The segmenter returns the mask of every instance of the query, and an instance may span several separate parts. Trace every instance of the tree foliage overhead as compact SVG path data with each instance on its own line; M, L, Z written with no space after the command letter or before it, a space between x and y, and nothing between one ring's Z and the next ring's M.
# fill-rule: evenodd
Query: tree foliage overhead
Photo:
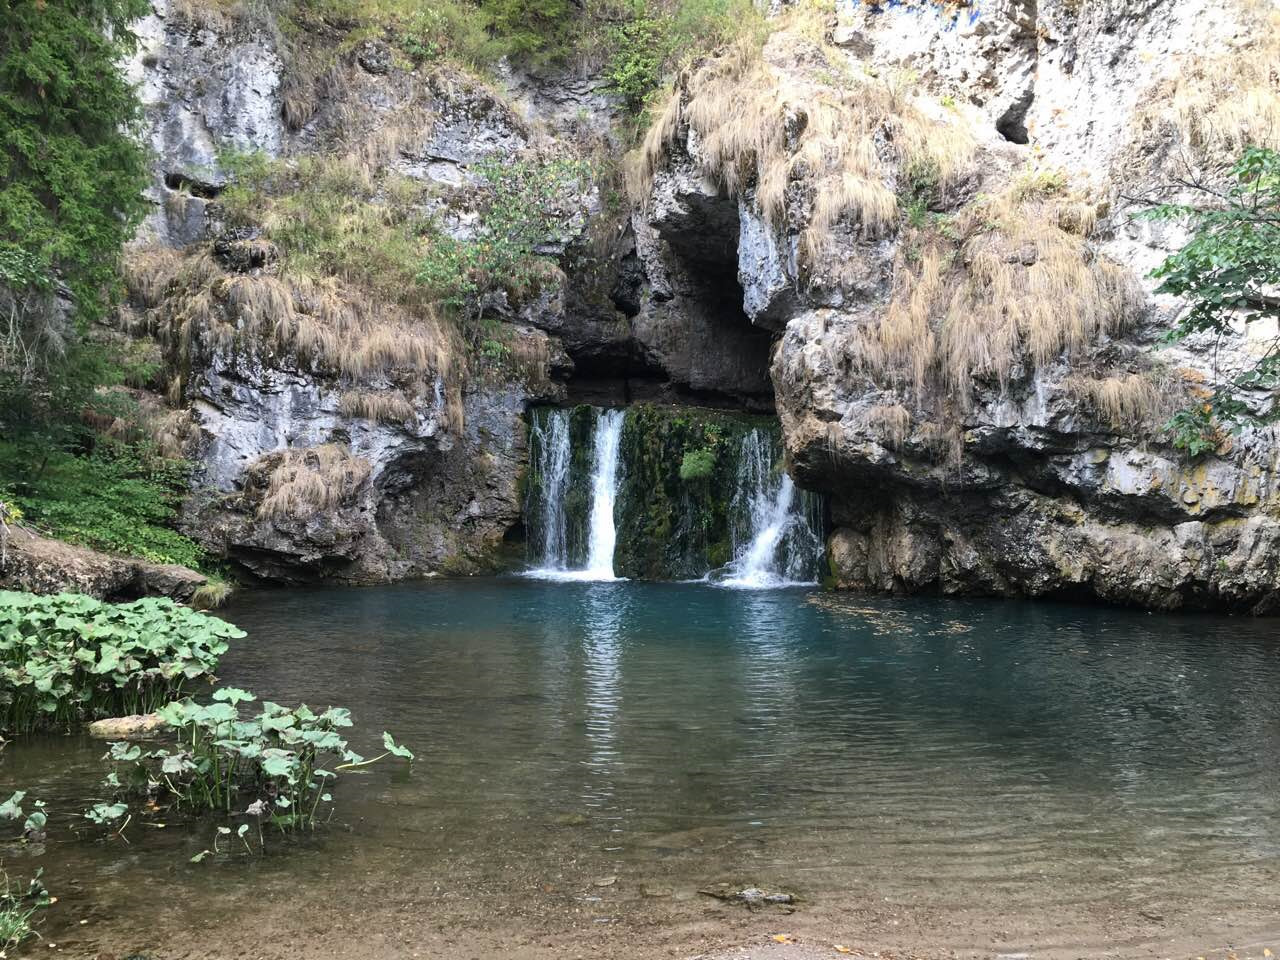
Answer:
M1 0L0 5L0 394L8 406L17 401L50 400L43 382L60 374L55 368L67 353L75 354L75 328L100 314L110 302L117 284L120 251L145 209L141 193L146 181L145 152L134 135L141 110L135 93L119 67L136 42L128 24L148 11L147 0Z
M1154 219L1187 221L1192 231L1192 239L1152 273L1161 283L1157 291L1184 297L1191 306L1177 322L1169 337L1178 340L1205 333L1217 340L1242 324L1280 323L1280 153L1261 147L1247 150L1230 170L1231 184L1223 191L1195 185L1212 200L1206 205L1164 204L1149 212ZM1219 384L1203 402L1178 413L1170 424L1176 445L1194 456L1215 448L1220 427L1235 428L1250 422L1274 422L1280 415L1273 395L1260 405L1247 401L1245 392L1274 391L1280 384L1280 335L1273 331L1250 368Z

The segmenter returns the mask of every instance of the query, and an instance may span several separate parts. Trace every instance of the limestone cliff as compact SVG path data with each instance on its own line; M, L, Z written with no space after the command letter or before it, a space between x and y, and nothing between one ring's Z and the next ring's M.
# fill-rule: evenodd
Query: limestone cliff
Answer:
M338 185L389 218L428 215L445 237L475 237L486 161L620 155L619 105L589 71L533 76L508 68L487 83L438 64L408 64L378 36L338 49L324 71L304 69L327 28L284 39L269 16L236 20L158 2L136 65L157 158L153 215L139 243L127 328L161 342L180 435L199 469L185 524L214 551L267 578L370 580L494 568L505 538L520 531L519 478L527 461L526 408L537 402L690 402L777 413L796 480L830 496L832 580L841 588L1087 597L1158 607L1273 608L1280 579L1275 436L1261 428L1230 437L1197 463L1172 448L1161 426L1170 412L1243 366L1268 331L1251 330L1224 344L1161 342L1177 305L1154 297L1148 273L1183 237L1132 214L1187 173L1212 181L1243 144L1275 137L1280 121L1276 20L1249 0L873 2L777 5L770 38L713 52L687 69L627 171L633 212L606 200L601 170L555 202L563 214L538 247L556 266L527 296L488 296L477 319L488 332L466 344L414 299L332 270L315 280L290 279L268 234L229 213L230 153L256 150L295 171L320 156L353 156L373 180Z
M1170 411L1247 363L1253 344L1276 333L1253 329L1214 349L1196 341L1166 349L1160 338L1177 306L1153 297L1147 274L1181 238L1132 217L1142 199L1187 176L1213 179L1241 145L1277 136L1276 22L1265 10L1212 0L1189 3L979 3L957 5L840 3L836 19L797 16L757 53L732 50L689 72L638 161L639 180L650 184L637 233L654 232L678 250L685 234L736 259L745 313L759 326L783 331L770 370L791 464L802 485L830 494L835 526L828 549L836 585L853 589L1084 596L1161 608L1193 606L1270 610L1276 604L1280 555L1275 437L1269 428L1224 438L1215 454L1192 464L1170 446L1161 426Z

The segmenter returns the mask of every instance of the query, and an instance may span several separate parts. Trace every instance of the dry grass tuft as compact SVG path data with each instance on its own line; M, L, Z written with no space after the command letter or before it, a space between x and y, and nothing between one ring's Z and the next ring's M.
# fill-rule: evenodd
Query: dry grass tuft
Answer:
M339 405L340 412L345 416L389 423L404 424L413 422L418 414L414 405L403 393L388 390L375 392L361 391L349 391L342 396Z
M1188 398L1167 378L1150 371L1118 373L1103 377L1079 375L1069 377L1065 384L1068 393L1102 423L1119 432L1135 433L1160 428Z
M954 240L931 236L913 265L904 252L896 266L894 295L879 322L862 328L849 348L854 367L875 378L912 391L920 409L969 409L976 383L993 380L1003 391L1017 371L1023 375L1064 355L1070 356L1127 327L1142 306L1141 293L1128 270L1098 255L1083 236L1066 228L1078 226L1079 213L1064 218L1060 202L1046 199L1016 201L1011 193L965 207L954 225ZM1063 202L1074 208L1080 203L1069 199Z
M450 382L458 378L459 334L433 313L413 314L398 304L380 301L362 289L333 278L289 277L228 273L211 257L203 254L184 257L169 251L139 250L129 258L126 278L131 296L142 309L136 315L136 326L159 341L176 371L190 369L193 360L215 351L245 350L271 356L291 355L308 368L354 383L376 377L407 385L437 378Z
M370 475L371 467L367 460L352 455L346 446L338 444L325 444L303 449L292 448L263 455L250 469L269 472L267 491L256 512L260 519L287 519L304 520L315 514L334 510L351 498Z
M951 185L974 152L974 140L958 122L931 120L915 107L903 88L849 72L832 80L839 67L812 38L785 31L775 34L764 52L746 40L702 64L680 84L628 164L628 187L633 197L642 202L670 146L688 129L704 170L734 196L754 189L757 204L770 226L778 227L792 201L800 201L808 214L800 249L809 265L818 262L826 253L837 226L846 223L865 237L879 237L895 226L898 219L898 183L908 170L928 170L940 191Z
M863 428L870 434L878 439L880 443L894 449L901 449L911 429L912 419L910 412L900 404L879 404L868 408L863 414Z
M1183 59L1177 74L1157 84L1144 98L1147 105L1137 116L1140 135L1167 140L1171 128L1195 158L1215 164L1232 163L1247 146L1280 147L1280 12L1260 4L1252 8L1251 22L1245 31L1247 39L1228 53L1214 57L1193 54Z

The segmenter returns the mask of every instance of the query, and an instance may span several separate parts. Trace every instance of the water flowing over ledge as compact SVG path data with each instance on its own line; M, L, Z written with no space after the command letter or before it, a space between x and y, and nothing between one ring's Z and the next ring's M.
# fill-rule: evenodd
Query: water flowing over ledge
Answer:
M530 465L524 500L530 578L571 581L608 581L623 578L701 580L736 589L764 589L816 583L823 571L823 503L817 495L798 489L783 467L777 425L766 418L737 416L711 411L642 407L611 411L586 406L569 409L544 407L531 412Z

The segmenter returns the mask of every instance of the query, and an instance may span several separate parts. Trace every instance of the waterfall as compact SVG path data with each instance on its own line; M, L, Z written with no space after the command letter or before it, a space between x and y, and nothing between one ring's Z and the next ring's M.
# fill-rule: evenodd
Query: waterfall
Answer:
M568 557L565 503L569 488L571 455L568 411L553 408L544 418L535 418L532 423L531 448L536 457L534 465L535 476L539 482L537 510L537 518L541 528L541 564L547 569L564 569L568 562Z
M621 410L593 410L594 421L591 444L590 505L583 556L582 537L571 536L571 519L567 506L575 483L571 411L554 409L533 418L531 429L531 473L526 502L530 550L540 549L540 555L530 556L536 567L528 575L549 579L580 580L615 580L613 562L617 536L614 515L619 479L620 444L625 412Z
M603 411L598 415L594 440L594 456L592 482L592 500L589 531L589 547L585 574L587 579L614 580L613 556L616 544L616 533L614 512L618 478L620 443L624 419L624 410Z
M799 489L781 467L783 452L778 426L762 418L683 407L641 407L611 410L582 405L570 409L542 407L531 410L524 511L528 576L562 581L608 581L623 578L709 581L728 587L763 589L818 581L823 563L823 503L817 495Z
M790 476L784 470L774 470L779 454L770 436L755 428L742 438L735 493L730 508L733 518L733 559L722 572L721 585L742 588L765 588L814 582L822 553L820 505L813 495L797 490Z

